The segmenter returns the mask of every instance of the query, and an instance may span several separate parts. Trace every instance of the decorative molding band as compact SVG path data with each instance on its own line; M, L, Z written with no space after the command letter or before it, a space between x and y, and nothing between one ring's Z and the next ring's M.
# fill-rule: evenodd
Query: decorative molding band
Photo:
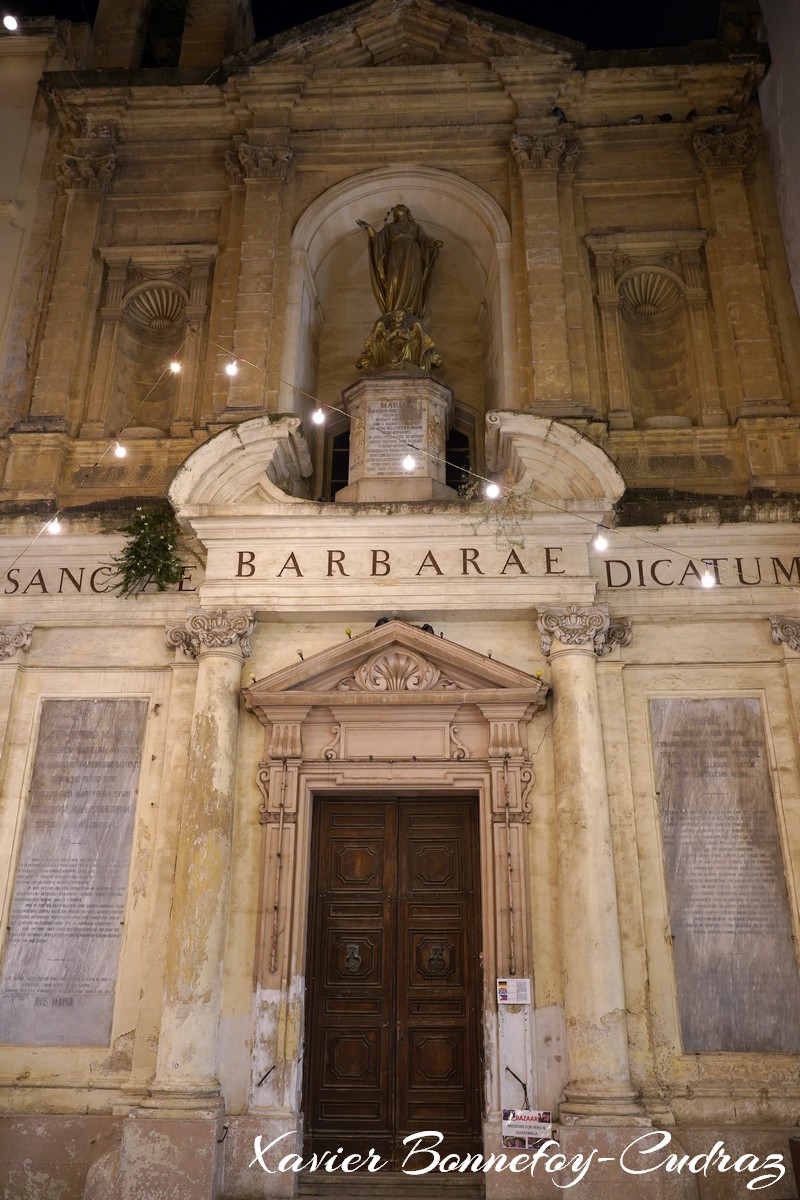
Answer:
M504 810L499 812L493 811L491 819L493 825L507 827L510 825L529 825L531 820L531 815L529 811L511 810Z
M31 637L34 627L32 623L23 624L0 627L0 660L11 657L16 651L29 649L31 644Z
M567 174L574 174L581 154L581 143L576 139L570 139L561 134L551 134L530 136L517 134L511 138L510 149L520 171L544 169Z
M245 180L266 179L285 181L293 157L291 148L284 146L273 147L256 145L249 143L240 143L235 150L226 152L224 162L225 168L233 185L241 185Z
M274 824L282 826L296 824L296 813L292 812L268 811L260 809L259 825L269 825Z
M420 654L404 649L395 649L374 655L359 666L353 674L339 683L337 690L344 692L388 692L441 690L458 690L458 685L451 679L443 677L439 669Z
M786 644L793 650L800 653L800 618L775 615L770 617L773 644Z
M693 133L692 148L703 170L741 170L757 156L757 142L751 130L747 128L737 128L713 127L706 131Z
M96 139L115 144L119 139L119 125L117 121L95 115L85 115L81 122L80 134L82 138L90 139Z
M554 638L563 645L587 647L596 653L600 652L597 647L605 645L610 619L606 606L594 606L580 607L575 605L540 610L537 625L541 638L542 653L549 658Z
M56 169L56 180L61 191L82 189L104 191L110 183L116 167L116 155L110 153L102 155L88 155L82 156L65 154Z

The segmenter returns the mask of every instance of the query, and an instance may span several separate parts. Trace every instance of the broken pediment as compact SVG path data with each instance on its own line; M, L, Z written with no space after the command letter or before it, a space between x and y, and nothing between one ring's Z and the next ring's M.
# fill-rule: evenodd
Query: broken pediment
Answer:
M536 709L544 706L549 687L537 677L399 620L393 620L258 681L242 692L248 709L259 714L262 720L275 705L317 704L356 705L367 703L416 704L424 703L477 704L502 699Z
M453 0L363 0L344 9L326 15L253 46L228 60L229 71L252 68L268 63L300 63L342 69L362 67L486 63L495 58L538 55L547 58L572 59L582 47L575 42Z

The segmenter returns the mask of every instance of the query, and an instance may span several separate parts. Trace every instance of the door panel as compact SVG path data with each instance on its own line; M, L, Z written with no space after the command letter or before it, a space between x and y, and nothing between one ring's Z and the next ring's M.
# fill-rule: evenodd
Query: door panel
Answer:
M397 1166L405 1151L400 1143L408 1133L425 1128L441 1130L451 1151L464 1152L480 1147L480 1021L478 856L475 804L464 799L322 799L316 802L313 838L305 1074L306 1148L319 1151L343 1146L357 1152L372 1148Z

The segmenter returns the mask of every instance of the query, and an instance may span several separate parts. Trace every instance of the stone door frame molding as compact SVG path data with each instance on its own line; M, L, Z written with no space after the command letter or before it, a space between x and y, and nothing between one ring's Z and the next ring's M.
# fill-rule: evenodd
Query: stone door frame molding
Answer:
M394 620L254 683L243 692L246 705L265 726L266 753L258 768L263 833L259 938L256 964L257 1010L250 1107L284 1134L294 1121L300 1136L303 1009L310 880L310 845L314 796L324 793L475 796L478 802L483 957L484 1135L489 1143L500 1139L501 1077L512 1046L518 1074L522 1052L533 1084L535 1048L511 1027L503 1047L495 1011L495 980L498 975L532 975L527 869L527 823L534 777L527 750L527 721L546 704L548 685L540 679L400 621Z

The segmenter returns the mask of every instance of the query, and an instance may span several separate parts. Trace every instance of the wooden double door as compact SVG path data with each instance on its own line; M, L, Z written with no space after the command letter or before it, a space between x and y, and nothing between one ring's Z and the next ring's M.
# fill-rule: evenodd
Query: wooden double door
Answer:
M476 802L455 798L318 798L313 828L304 1075L305 1151L337 1150L365 1153L370 1147L397 1169L408 1151L402 1140L413 1131L436 1130L444 1134L440 1152L473 1153L481 1148L480 878Z

